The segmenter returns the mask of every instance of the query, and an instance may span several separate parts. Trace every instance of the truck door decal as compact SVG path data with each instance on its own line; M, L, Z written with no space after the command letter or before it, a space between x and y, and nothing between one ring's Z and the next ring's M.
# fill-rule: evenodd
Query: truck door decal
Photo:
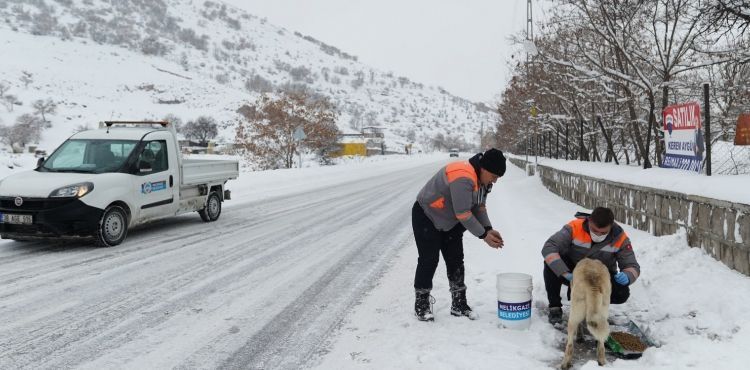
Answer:
M161 181L153 182L148 182L141 184L141 193L143 194L147 194L158 191L164 190L167 188L166 184L166 180Z

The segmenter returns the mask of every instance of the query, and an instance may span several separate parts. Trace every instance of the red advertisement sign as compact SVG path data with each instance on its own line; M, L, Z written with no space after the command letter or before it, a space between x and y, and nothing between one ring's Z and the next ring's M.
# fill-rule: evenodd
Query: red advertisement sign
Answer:
M662 167L683 169L693 171L700 172L702 164L704 148L704 140L702 132L701 119L700 104L696 102L687 103L668 106L663 110L663 123L665 147L665 156L662 163Z

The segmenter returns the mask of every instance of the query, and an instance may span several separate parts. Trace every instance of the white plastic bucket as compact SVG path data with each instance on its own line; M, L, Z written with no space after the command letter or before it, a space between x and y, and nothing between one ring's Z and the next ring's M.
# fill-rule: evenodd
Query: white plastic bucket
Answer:
M521 330L529 328L531 322L532 284L532 276L527 274L519 273L501 273L497 275L497 285L498 315L501 325L507 328Z

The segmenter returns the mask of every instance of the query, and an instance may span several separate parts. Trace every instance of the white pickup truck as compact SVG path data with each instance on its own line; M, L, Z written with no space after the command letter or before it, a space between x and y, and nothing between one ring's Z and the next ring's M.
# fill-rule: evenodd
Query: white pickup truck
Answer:
M219 218L223 201L230 198L230 192L224 188L227 181L239 177L239 162L234 160L199 160L182 158L174 127L166 122L107 122L101 124L99 129L83 131L71 136L46 159L40 158L35 170L12 175L0 180L0 237L4 239L25 240L41 238L66 238L93 237L98 245L110 247L123 243L129 228L149 221L195 211L208 223Z

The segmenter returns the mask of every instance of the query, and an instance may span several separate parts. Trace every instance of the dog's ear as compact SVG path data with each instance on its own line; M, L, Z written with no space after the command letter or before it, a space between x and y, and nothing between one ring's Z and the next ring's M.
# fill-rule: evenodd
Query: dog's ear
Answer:
M581 219L584 219L590 217L590 213L580 212L581 211L577 212L576 211L575 218Z

